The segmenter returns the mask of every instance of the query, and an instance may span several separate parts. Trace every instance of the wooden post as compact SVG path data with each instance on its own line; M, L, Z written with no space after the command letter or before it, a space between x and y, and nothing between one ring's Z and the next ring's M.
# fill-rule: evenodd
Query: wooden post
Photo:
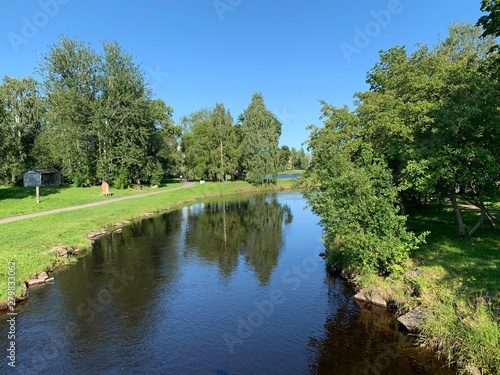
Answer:
M39 196L39 186L36 186L36 203L40 203Z

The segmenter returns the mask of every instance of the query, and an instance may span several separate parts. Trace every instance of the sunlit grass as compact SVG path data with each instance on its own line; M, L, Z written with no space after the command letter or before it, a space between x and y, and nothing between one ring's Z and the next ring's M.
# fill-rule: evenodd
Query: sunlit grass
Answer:
M101 187L97 186L86 188L78 188L70 185L66 185L59 187L40 187L40 203L36 204L35 192L35 188L13 187L0 187L0 219L7 217L44 211L58 208L85 204L95 202L108 200L113 198L131 195L136 195L183 186L181 182L172 180L163 184L158 188L152 188L148 186L141 186L142 190L136 190L135 188L123 189L118 189L110 188L111 196L101 196Z

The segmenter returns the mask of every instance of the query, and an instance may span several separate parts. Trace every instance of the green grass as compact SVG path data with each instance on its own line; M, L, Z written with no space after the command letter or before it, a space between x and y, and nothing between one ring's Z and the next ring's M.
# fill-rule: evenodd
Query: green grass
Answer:
M79 188L68 185L57 187L40 187L40 203L36 204L35 192L35 188L13 187L0 187L0 219L7 217L39 212L58 208L85 204L99 201L103 201L118 197L143 194L145 193L177 187L183 184L179 181L170 180L165 182L156 189L146 186L142 186L143 190L135 190L135 188L125 189L118 189L110 188L111 196L101 196L101 187L97 186L88 188Z
M483 294L497 294L500 290L500 231L492 229L488 221L485 221L473 238L462 238L457 235L458 231L454 214L449 206L440 212L434 207L409 211L410 216L408 222L409 227L418 232L426 230L432 231L423 246L412 254L412 258L416 261L418 267L427 274L440 275L440 282L445 283L459 281L471 297ZM477 219L479 212L463 209L464 222L471 227Z
M144 212L157 212L178 207L184 203L190 202L207 197L235 194L255 193L263 190L259 187L254 187L245 182L238 181L223 183L208 183L189 188L141 198L112 203L100 206L65 212L0 224L0 280L7 280L7 272L8 262L16 261L16 277L19 283L18 294L22 292L21 282L27 279L34 273L54 268L56 257L48 251L56 246L72 246L81 249L88 248L91 243L85 234L107 227L112 228L115 223L137 218ZM279 181L276 186L265 187L264 190L283 190L293 188L291 181ZM0 286L0 301L5 301L7 297L7 282L2 282Z

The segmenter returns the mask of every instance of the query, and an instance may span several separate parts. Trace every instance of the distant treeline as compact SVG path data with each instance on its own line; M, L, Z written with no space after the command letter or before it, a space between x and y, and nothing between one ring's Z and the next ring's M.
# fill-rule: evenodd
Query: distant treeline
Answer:
M41 83L30 77L18 79L5 77L0 87L0 186L21 184L23 172L36 167L54 167L62 170L65 178L78 186L90 186L106 181L119 188L126 187L138 180L145 183L156 184L167 174L224 181L227 177L245 179L254 184L274 182L279 169L307 167L308 159L303 150L289 149L286 145L279 149L280 122L265 106L262 95L255 93L248 107L235 123L229 111L221 103L210 109L203 109L182 119L181 124L175 124L172 118L173 109L160 99L153 99L151 90L146 81L146 76L127 53L115 42L103 42L101 51L97 51L87 44L63 37L43 57L37 69Z

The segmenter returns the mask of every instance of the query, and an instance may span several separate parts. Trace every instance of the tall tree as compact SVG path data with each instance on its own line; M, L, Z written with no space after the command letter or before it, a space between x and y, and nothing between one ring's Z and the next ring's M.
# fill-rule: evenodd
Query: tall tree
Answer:
M212 177L212 179L216 179L220 181L226 181L227 174L235 176L238 164L238 140L232 117L228 109L226 112L223 104L217 103L211 114L210 121L211 128L210 131L210 156L209 173Z
M292 153L290 149L287 145L283 145L280 150L280 170L284 171L286 170L290 170L292 167Z
M184 159L184 172L187 178L206 178L209 161L209 151L207 142L208 138L208 130L210 125L211 109L205 108L192 113L188 116L184 116L181 120L181 126L183 130L182 139L182 148Z
M22 175L26 170L35 166L35 155L33 150L36 139L41 130L42 118L44 110L44 105L40 96L38 83L31 77L19 79L4 77L3 83L0 87L0 135L1 139L0 148L0 184L14 185L22 180Z
M102 94L98 81L98 55L92 50L90 46L78 41L62 37L59 44L52 46L47 54L43 58L39 71L44 80L46 98L48 110L46 127L44 131L44 143L49 154L49 160L54 164L62 166L64 175L79 186L84 185L88 186L97 182L96 175L96 165L98 145L97 136L92 123L98 97Z
M157 130L158 135L157 140L158 144L156 148L158 149L156 157L162 167L163 172L173 175L179 175L181 172L182 159L181 144L182 127L176 126L172 118L173 113L173 109L169 106L161 99L157 99L150 102L153 117L156 121L155 127Z
M268 111L264 103L263 96L259 93L255 93L249 106L240 117L242 137L241 151L242 153L242 163L244 170L245 179L252 184L275 183L279 169L280 159L279 138L281 134L281 124L273 113Z
M103 42L103 51L99 53L83 43L62 37L59 44L53 47L44 58L40 71L45 80L45 85L48 108L47 122L40 145L50 150L52 163L62 165L64 174L78 186L90 185L103 181L111 182L117 187L125 187L138 180L157 184L165 172L165 164L169 159L165 153L173 152L172 138L176 132L171 121L172 110L163 103L151 99L151 91L139 66L133 62L133 57L122 49L116 42ZM168 151L164 147L171 147Z
M217 103L214 108L203 109L190 115L182 120L184 130L183 141L183 146L187 171L190 175L215 181L226 181L227 175L236 176L238 171L239 149L239 141L237 129L233 123L233 119L229 111L225 109L223 104Z
M156 120L155 115L161 115L155 109L156 104L150 100L151 92L146 83L145 78L138 66L133 63L132 56L123 51L116 42L103 43L104 53L101 59L100 70L101 74L99 78L101 96L93 119L94 127L98 136L98 150L97 177L101 180L114 181L118 184L125 185L136 180L144 180L148 181L161 170L161 166L154 156L158 150Z

